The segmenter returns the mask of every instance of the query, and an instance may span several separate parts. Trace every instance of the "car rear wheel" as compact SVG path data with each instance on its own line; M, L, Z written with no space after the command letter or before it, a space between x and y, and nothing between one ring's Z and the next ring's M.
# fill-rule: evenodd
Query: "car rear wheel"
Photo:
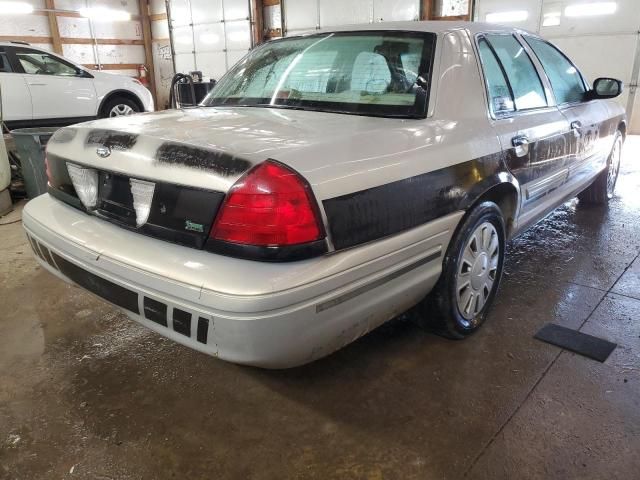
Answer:
M608 159L607 168L601 172L592 185L578 195L580 202L588 204L603 205L613 198L620 170L623 141L621 132L617 130L612 151Z
M121 97L115 97L108 100L104 105L99 116L103 118L125 116L140 112L140 107L133 101L127 98Z
M494 202L483 202L467 214L450 244L443 262L443 271L436 286L419 307L419 322L424 326L448 338L461 339L477 331L484 322L497 291L502 275L505 246L505 223L500 209Z

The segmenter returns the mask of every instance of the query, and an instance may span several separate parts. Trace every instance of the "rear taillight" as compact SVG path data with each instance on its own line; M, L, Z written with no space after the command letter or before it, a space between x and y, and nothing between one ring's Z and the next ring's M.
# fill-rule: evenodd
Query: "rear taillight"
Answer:
M237 181L228 194L218 214L210 235L211 239L238 244L267 247L299 245L320 240L324 235L316 204L308 184L298 173L277 162L268 160L255 167Z

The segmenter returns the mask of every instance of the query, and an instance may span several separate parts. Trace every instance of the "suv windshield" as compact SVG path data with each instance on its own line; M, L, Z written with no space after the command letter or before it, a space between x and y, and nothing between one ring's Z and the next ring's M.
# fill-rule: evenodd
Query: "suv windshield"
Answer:
M224 106L281 107L368 115L425 117L429 82L436 35L431 33L384 31L365 31L319 34L273 41L255 49L229 71L203 101L203 106Z

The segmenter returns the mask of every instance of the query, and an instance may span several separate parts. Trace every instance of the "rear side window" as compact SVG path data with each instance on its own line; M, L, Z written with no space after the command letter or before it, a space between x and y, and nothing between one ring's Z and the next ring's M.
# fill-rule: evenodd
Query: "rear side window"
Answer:
M515 110L512 94L507 80L500 64L488 43L484 38L479 41L479 49L480 57L483 67L489 95L490 107L494 114L499 114L507 112L511 112Z
M550 44L540 39L530 38L525 37L527 42L538 57L549 79L555 95L557 104L572 103L583 101L586 90L580 73L575 67L563 54Z
M0 51L0 72L10 72L12 71L6 52L2 51Z
M545 107L547 102L542 83L532 62L524 48L513 35L487 35L483 38L490 44L506 74L513 94L516 110L522 110Z

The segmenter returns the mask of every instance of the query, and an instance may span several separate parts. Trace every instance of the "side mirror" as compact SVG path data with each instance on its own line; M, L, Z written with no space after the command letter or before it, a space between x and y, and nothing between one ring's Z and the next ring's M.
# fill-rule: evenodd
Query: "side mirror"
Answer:
M588 92L590 99L609 99L618 97L623 91L623 82L619 80L611 78L599 78L594 81L593 91Z

